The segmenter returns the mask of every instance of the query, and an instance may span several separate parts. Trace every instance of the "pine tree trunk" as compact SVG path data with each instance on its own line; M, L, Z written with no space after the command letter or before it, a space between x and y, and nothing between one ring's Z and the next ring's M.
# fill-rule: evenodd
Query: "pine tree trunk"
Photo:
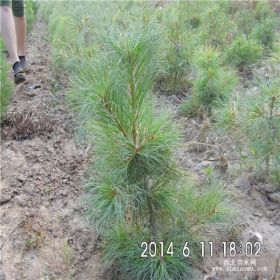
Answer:
M151 235L151 241L156 241L157 237L156 221L155 218L154 208L150 198L148 198L147 201L149 213L149 219ZM145 188L148 194L149 192L150 194L150 189L148 181L149 180L145 180Z

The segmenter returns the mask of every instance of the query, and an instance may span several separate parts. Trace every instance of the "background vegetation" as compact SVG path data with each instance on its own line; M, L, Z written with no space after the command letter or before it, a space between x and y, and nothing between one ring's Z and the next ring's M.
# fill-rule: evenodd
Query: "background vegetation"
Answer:
M9 80L8 75L9 67L6 62L4 56L4 55L2 52L4 49L3 42L4 41L0 40L1 49L1 62L0 71L1 81L0 88L1 92L0 109L0 120L2 119L2 115L6 110L6 108L10 101L12 89L13 89L13 85L11 81Z

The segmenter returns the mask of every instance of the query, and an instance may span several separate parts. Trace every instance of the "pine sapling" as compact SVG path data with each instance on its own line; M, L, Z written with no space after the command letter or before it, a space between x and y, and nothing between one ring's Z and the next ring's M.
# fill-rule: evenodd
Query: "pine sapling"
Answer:
M248 110L248 120L246 128L250 141L252 152L260 166L265 165L265 175L268 177L274 176L272 170L279 172L280 170L274 170L276 165L279 169L280 141L280 84L278 79L268 81L260 81L259 86L260 94L252 100Z
M193 94L188 98L185 101L181 108L182 112L191 115L196 115L201 111L211 115L212 107L217 107L222 103L228 100L228 98L232 92L237 82L237 79L235 73L226 68L222 66L222 62L219 53L211 48L206 48L196 53L195 65L197 72L197 76L193 88Z
M243 72L245 67L257 62L261 57L262 55L262 49L261 47L255 40L251 39L247 39L246 37L242 36L238 36L233 40L231 44L228 48L225 53L225 61L230 64L237 67L241 72Z
M163 36L160 50L159 48L160 56L159 58L160 62L160 70L159 77L163 79L165 85L170 90L174 91L183 89L189 84L188 75L191 71L191 67L195 46L195 37L191 27L194 25L186 12L186 5L191 5L191 3L181 3L172 5L165 12L163 27Z
M155 36L145 29L142 31L132 31L127 34L116 34L104 48L104 54L99 56L99 62L95 60L95 68L93 72L91 63L84 63L83 69L74 80L75 88L71 94L81 93L89 110L95 110L86 121L86 129L95 148L94 176L90 177L88 185L90 193L90 214L94 220L102 237L102 251L106 266L111 268L110 272L117 279L140 279L147 280L152 278L165 280L172 279L176 280L191 279L191 267L198 260L194 258L172 258L170 254L178 254L180 247L184 248L187 239L192 245L192 254L198 255L196 237L205 223L218 221L223 217L224 209L221 203L224 198L224 190L215 183L208 191L197 192L197 188L183 182L182 174L173 157L173 151L179 142L180 136L177 124L165 110L157 113L151 92L155 78L153 58L154 59ZM179 246L167 255L161 256L159 250L151 251L154 257L140 258L143 251L140 246L144 241L148 244L163 242L167 252L171 241ZM191 220L196 210L198 214ZM78 103L78 98L72 99ZM192 229L195 233L192 237ZM92 74L88 75L90 69Z

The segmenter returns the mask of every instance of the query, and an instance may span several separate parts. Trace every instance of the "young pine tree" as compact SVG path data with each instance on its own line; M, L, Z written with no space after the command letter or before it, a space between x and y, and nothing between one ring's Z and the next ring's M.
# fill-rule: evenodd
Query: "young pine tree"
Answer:
M232 92L236 84L237 80L235 73L226 68L222 66L222 62L219 53L211 48L205 48L196 54L195 62L195 66L197 71L197 76L193 88L193 94L188 98L185 101L181 108L182 112L191 115L195 115L202 111L208 114L211 114L212 108L217 106L226 101Z
M180 138L177 124L166 111L157 112L151 91L155 80L154 57L156 43L155 36L145 29L115 35L108 43L104 44L104 54L99 56L99 62L95 61L93 70L91 63L85 63L83 69L74 80L74 88L72 95L78 94L83 97L80 108L84 110L85 124L88 136L92 141L95 150L94 163L94 176L89 179L90 199L90 213L102 238L102 250L105 266L110 269L111 279L160 279L165 280L172 279L176 280L191 279L191 267L196 258L174 257L182 254L186 240L190 242L192 256L197 247L195 242L203 224L218 221L223 218L226 211L221 203L224 198L223 185L212 183L200 191L190 185L184 183L172 154ZM152 257L140 258L143 251L142 242L158 244L163 241L164 256L159 249L151 249ZM74 98L73 101L79 102L79 98ZM174 241L174 249L170 244Z
M257 161L257 166L262 170L264 170L264 174L269 178L276 178L280 171L280 82L278 78L270 81L263 81L259 82L259 86L260 94L250 101L245 128L250 141L251 150L253 155Z
M254 19L255 17L254 26L250 35L250 36L256 40L266 48L272 48L275 40L276 35L277 25L279 28L279 19L271 7L270 3L267 2L269 1L259 1L256 6L254 13Z
M241 71L243 71L245 67L257 62L261 57L262 55L262 48L255 40L251 39L247 39L246 37L242 36L238 36L233 40L231 44L228 48L225 53L225 61L231 65L235 66Z
M167 89L173 91L184 89L189 84L188 78L191 68L196 41L193 30L199 22L197 22L198 18L193 17L194 15L188 14L188 11L193 8L194 3L188 2L179 2L165 8L164 12L163 23L161 23L163 36L162 37L161 47L159 51L160 61L160 78L162 78Z
M200 35L201 40L204 45L209 45L215 48L223 49L228 45L228 41L232 36L232 34L235 29L235 25L233 21L231 21L230 17L219 7L219 3L213 2L204 2L208 4L205 8L202 18L202 22L199 31L200 31ZM198 2L201 3L203 2Z
M214 118L219 129L227 130L234 134L238 139L242 139L242 143L247 140L248 140L247 144L251 153L260 178L272 181L276 184L280 184L280 144L280 101L279 78L273 78L268 81L260 80L258 83L258 93L253 95L238 96L238 98L232 99L230 103L226 107L217 109L214 114Z

